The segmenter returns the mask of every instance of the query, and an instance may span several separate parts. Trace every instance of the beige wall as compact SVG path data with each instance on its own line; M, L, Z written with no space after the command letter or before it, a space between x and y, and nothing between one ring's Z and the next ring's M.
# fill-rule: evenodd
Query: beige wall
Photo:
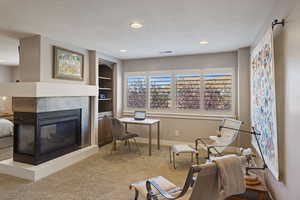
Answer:
M183 118L184 119L168 118L164 117L159 119L161 120L160 137L161 139L171 141L178 141L183 142L194 143L196 138L209 136L217 134L217 130L220 120L191 119L187 119ZM128 130L137 133L142 137L148 138L148 127L144 126L132 125L128 125ZM156 127L151 129L153 132L151 137L156 138L157 136L157 131Z
M237 105L237 113L238 119L244 122L243 126L243 130L244 129L248 131L251 125L250 114L250 48L243 48L238 50L238 55L237 84L237 93L238 95L237 100L238 98ZM250 146L251 135L243 134L240 137L240 143L246 146Z
M130 60L123 61L123 73L130 72L157 71L194 69L209 68L223 68L234 67L237 75L239 61L242 65L243 69L241 72L243 80L239 80L244 83L241 88L237 88L237 93L238 95L240 89L245 91L240 95L244 98L249 98L247 91L247 80L249 83L249 76L248 72L249 64L249 48L239 50L238 52L229 52L210 54L206 54L185 56L181 56L157 58L153 58ZM169 140L187 142L194 142L196 138L203 137L216 134L217 128L221 119L212 118L208 119L191 119L183 117L181 118L161 117L161 138L165 140ZM145 127L130 125L128 130L134 131L140 134L144 137L148 137L147 127ZM244 116L241 118L248 120L249 113L248 105L241 104L240 107L245 108L242 112ZM157 134L153 134L155 138ZM152 132L155 133L156 129ZM236 115L238 112L236 109ZM237 94L236 98L238 98Z
M237 52L224 52L226 53L206 54L183 56L168 57L156 58L138 59L134 60L127 60L123 61L123 66L124 72L136 72L149 71L172 70L181 70L190 69L213 68L220 68L237 67Z
M13 72L12 68L14 67L8 66L0 66L0 85L2 81L3 82L11 82L12 78L12 74Z
M10 66L0 66L0 84L6 82L12 82L13 80L13 73L16 67ZM12 101L11 97L5 97L3 100L1 93L0 95L0 113L2 112L6 113L10 113L12 110L11 101Z
M286 0L280 0L277 9L274 10L273 19L283 17L287 19L288 23L284 28L277 27L275 31L275 50L276 72L277 111L278 121L279 160L280 174L280 181L276 181L271 174L268 173L266 179L269 187L275 199L280 200L296 200L300 199L299 180L300 158L298 149L300 138L299 132L300 112L300 106L299 102L300 96L300 75L300 26L300 1Z
M24 38L20 40L20 77L21 81L26 82L37 82L41 81L41 74L40 63L41 65L40 57L40 53L41 49L40 45L41 41L41 36L37 35L38 36L35 36Z
M41 40L41 81L44 82L68 83L81 84L89 84L89 59L88 50L86 49L81 48L65 43L49 39L50 38L42 37ZM54 79L53 76L53 46L56 46L71 50L80 53L84 55L84 81L74 81L68 80Z
M20 77L21 81L26 82L47 82L83 84L89 84L89 59L88 50L81 48L65 43L57 41L52 40L48 38L38 35L30 37L21 39L20 42L21 51L20 54ZM84 81L76 81L56 79L53 78L53 46L57 46L81 53L84 55Z

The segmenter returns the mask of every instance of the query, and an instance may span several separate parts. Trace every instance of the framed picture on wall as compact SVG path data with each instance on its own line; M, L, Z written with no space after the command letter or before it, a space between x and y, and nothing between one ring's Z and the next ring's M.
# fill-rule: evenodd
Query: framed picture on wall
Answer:
M76 52L66 49L60 47L54 46L53 48L54 54L53 52L54 57L53 66L53 78L58 79L72 80L83 81L84 79L84 55L80 53Z

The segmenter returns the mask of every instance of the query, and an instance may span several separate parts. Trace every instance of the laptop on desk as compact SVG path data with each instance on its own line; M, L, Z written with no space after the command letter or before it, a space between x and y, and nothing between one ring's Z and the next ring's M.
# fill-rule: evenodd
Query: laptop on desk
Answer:
M146 112L144 111L135 111L134 114L134 120L145 120L146 118Z

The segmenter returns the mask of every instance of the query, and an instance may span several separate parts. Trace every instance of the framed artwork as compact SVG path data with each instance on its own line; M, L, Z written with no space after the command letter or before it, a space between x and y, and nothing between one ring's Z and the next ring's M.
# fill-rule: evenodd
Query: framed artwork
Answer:
M80 81L84 80L84 55L80 53L65 49L60 47L54 46L53 51L54 51L53 74L53 78L58 79L72 80L76 80Z
M276 103L275 80L274 52L273 43L273 31L270 29L263 38L253 50L251 53L251 122L253 126L261 135L257 137L261 145L262 151L268 168L275 177L279 180L279 164L278 153L277 130ZM254 146L258 151L258 147L255 141L256 140L251 140Z

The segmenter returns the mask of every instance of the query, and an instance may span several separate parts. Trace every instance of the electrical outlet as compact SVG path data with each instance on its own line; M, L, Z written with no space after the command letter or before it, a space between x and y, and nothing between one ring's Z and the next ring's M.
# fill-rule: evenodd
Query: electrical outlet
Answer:
M179 130L175 130L175 136L179 136L180 135L180 131Z

